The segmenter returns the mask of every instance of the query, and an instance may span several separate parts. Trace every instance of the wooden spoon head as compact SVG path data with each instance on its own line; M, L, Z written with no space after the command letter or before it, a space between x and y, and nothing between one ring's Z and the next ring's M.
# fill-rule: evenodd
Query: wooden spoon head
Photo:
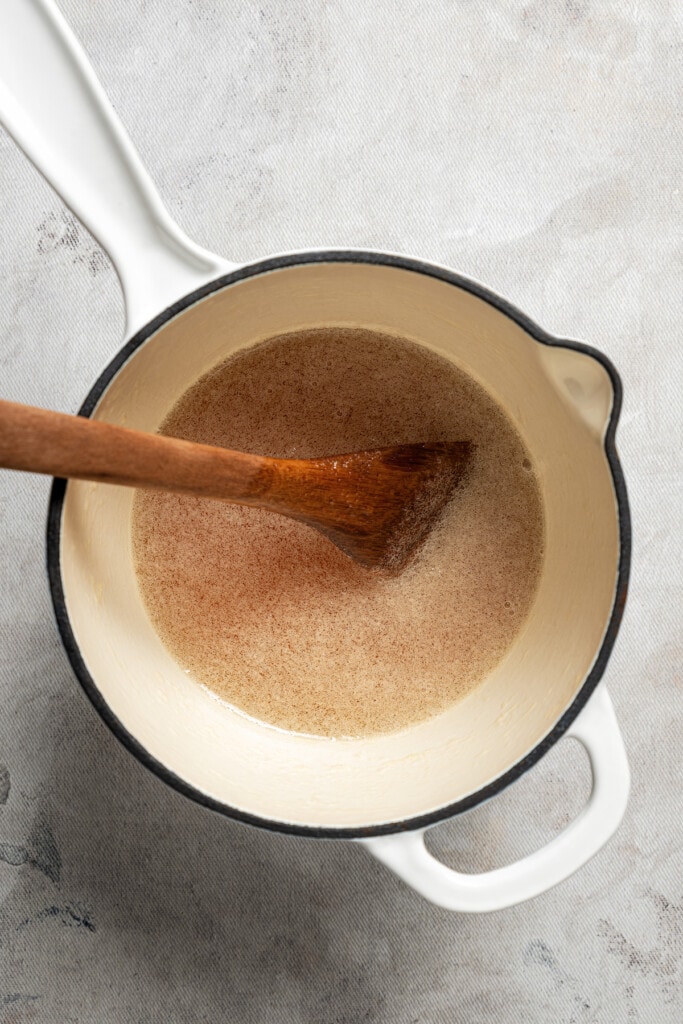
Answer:
M292 477L286 472L284 479L290 482L286 513L314 527L354 560L365 566L397 575L407 565L438 519L463 476L473 449L469 441L406 444L312 460L287 460L288 466L295 467Z

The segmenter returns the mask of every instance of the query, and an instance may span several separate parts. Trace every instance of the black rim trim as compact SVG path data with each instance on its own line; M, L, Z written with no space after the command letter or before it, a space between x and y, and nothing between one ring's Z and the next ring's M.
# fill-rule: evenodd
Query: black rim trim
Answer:
M67 482L56 478L52 485L47 522L47 572L56 621L66 653L85 693L109 729L137 759L170 786L201 805L236 820L272 831L321 839L360 839L427 827L470 810L504 790L538 762L563 735L582 710L603 675L619 630L627 594L631 553L631 522L625 481L615 445L615 436L622 403L622 384L614 365L602 352L582 343L552 337L514 306L477 283L448 270L412 258L364 251L330 250L274 257L240 268L205 285L166 309L127 342L99 376L78 413L89 417L109 383L132 354L171 318L211 293L248 278L296 265L345 262L384 265L419 273L449 283L482 299L518 324L539 343L583 352L601 363L611 378L614 399L604 445L614 484L618 510L620 541L619 564L612 612L598 655L574 701L549 733L533 750L490 784L464 798L440 809L404 820L359 828L337 828L305 826L263 818L234 808L202 793L159 762L125 727L104 700L86 666L69 621L61 574L61 520Z

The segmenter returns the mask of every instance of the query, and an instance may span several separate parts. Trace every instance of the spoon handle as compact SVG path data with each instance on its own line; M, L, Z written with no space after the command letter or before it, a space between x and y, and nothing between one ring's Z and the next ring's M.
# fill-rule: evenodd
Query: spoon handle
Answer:
M5 468L135 487L148 487L207 497L213 497L242 504L268 504L264 497L265 471L271 460L263 457L137 431L94 420L0 400L0 467Z

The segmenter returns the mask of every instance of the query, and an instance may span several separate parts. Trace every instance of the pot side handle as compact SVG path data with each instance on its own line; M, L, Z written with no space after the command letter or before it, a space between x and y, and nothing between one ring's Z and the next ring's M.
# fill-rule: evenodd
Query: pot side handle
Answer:
M52 0L2 0L0 7L0 119L19 146L110 255L122 285L127 311L127 330L129 334L181 296L234 266L193 243L171 219L124 129L109 102L77 40Z
M431 855L424 844L426 829L360 840L371 853L429 901L448 910L464 912L485 912L503 909L523 902L548 890L574 873L599 851L617 829L625 812L630 788L630 774L623 742L612 704L605 686L601 684L565 735L580 740L589 755L593 782L590 798L578 817L558 836L540 850L510 865L481 874L460 873L447 867Z

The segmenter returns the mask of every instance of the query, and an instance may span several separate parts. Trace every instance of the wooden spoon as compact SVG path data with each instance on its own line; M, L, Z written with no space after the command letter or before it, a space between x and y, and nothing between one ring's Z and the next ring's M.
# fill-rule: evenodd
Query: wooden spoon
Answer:
M316 529L354 560L368 567L399 573L426 536L463 476L473 446L467 441L407 444L315 459L275 459L141 432L92 420L0 400L0 467L137 487L156 488L266 509L296 519Z

